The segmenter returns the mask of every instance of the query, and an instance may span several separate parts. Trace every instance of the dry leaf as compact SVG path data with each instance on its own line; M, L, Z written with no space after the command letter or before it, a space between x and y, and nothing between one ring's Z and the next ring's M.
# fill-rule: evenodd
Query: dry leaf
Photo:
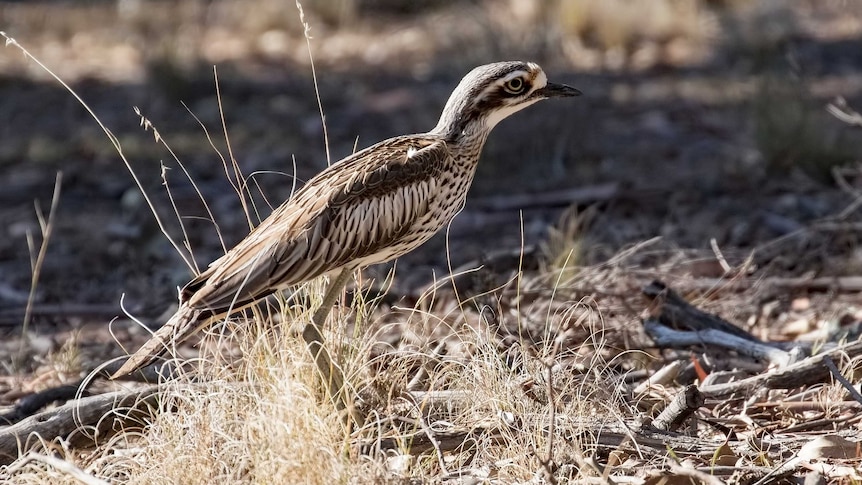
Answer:
M714 452L711 466L735 466L739 458L728 445L726 442L716 449L715 454Z
M836 435L829 435L819 437L805 444L799 451L799 457L809 461L819 459L851 459L857 457L857 443Z

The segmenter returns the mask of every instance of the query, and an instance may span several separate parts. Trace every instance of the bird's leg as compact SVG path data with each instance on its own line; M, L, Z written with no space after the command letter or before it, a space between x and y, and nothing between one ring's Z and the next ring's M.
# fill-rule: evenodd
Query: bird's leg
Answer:
M345 409L346 405L343 375L339 367L333 363L329 353L326 349L324 338L320 331L338 296L346 284L352 273L351 269L343 269L334 280L330 282L321 305L314 314L311 322L306 325L302 332L302 336L308 347L319 371L328 388L330 397L339 409Z

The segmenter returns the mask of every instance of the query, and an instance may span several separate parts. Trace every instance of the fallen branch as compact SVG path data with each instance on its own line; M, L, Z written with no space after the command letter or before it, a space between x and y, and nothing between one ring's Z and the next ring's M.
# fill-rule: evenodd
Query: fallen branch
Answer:
M634 423L613 423L591 420L585 422L585 418L574 418L567 423L572 437L593 445L604 452L622 451L636 454L644 459L666 457L669 448L679 457L687 456L712 457L720 443L698 437L663 431L650 427L642 427ZM447 429L434 429L434 444L423 430L414 428L396 436L377 437L357 440L354 444L360 453L367 455L394 450L415 455L432 451L445 453L450 452L465 452L475 447L509 442L513 434L518 434L520 429L532 429L540 424L535 422L535 417L520 416L516 430L503 424L493 426L461 427L451 426ZM781 447L773 446L760 450L751 448L745 439L732 439L726 442L739 457L780 459L784 449L797 449L810 440L809 436L803 435L795 436L783 434L779 437L764 437L764 446L781 442ZM736 467L723 467L725 472L730 472ZM847 430L846 435L852 436L852 430ZM761 469L761 474L772 469Z
M16 404L12 410L0 416L0 425L12 425L38 412L43 408L55 402L64 402L74 398L77 394L82 381L79 380L76 384L68 384L54 387L22 397ZM85 396L88 394L81 394Z
M760 342L757 338L746 331L726 321L715 315L702 311L692 305L661 281L654 281L642 289L643 294L652 300L649 310L650 315L663 324L671 328L698 331L713 329L753 342Z
M792 357L790 353L759 342L752 341L714 329L706 329L698 331L680 331L671 329L654 320L648 319L643 321L643 327L658 347L670 347L674 348L701 345L709 345L733 350L741 354L758 359L766 360L779 367L783 367L790 363Z
M83 383L91 384L92 380L85 378L74 383L61 385L30 394L20 398L11 411L0 416L0 425L11 425L19 422L35 414L52 403L64 403L70 400L91 395L87 389L80 389ZM123 377L123 380L154 384L174 378L178 375L178 370L174 361L168 360L161 360L133 372ZM105 379L118 369L126 359L115 359L88 371L88 374L98 370L95 377Z
M862 339L857 341L838 346L824 353L809 357L777 371L759 375L733 382L702 387L700 392L709 397L717 397L726 396L738 392L750 392L760 388L777 389L791 389L823 382L829 377L830 373L824 362L825 358L838 358L842 356L853 358L862 354Z
M34 415L0 431L0 465L7 465L19 457L21 453L27 450L39 441L32 438L36 436L49 441L59 437L65 440L73 447L90 446L97 442L108 438L118 431L129 427L145 418L158 403L160 386L152 385L143 388L113 392L72 401L55 409Z

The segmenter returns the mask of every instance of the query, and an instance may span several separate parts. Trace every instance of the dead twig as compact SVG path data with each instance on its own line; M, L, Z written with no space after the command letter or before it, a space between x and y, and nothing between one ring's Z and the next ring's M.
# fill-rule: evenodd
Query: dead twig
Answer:
M544 458L539 458L543 473L548 483L554 484L558 483L554 473L556 466L554 462L554 436L555 432L556 408L555 390L553 386L553 367L550 362L546 362L545 365L547 372L546 382L548 398L549 414L548 434L546 454Z
M417 372L407 385L406 389L409 391L418 391L428 377L429 377L432 366L431 362L425 362L419 368ZM431 353L431 361L434 362L439 362L439 358L444 356L447 351L445 340L441 340Z
M822 359L824 364L829 370L833 376L841 385L847 389L851 397L860 403L862 403L862 394L854 387L852 383L843 376L833 361L829 356L826 356Z
M826 110L832 115L841 121L852 126L862 127L862 114L849 106L843 97L837 97L834 102L828 104Z
M652 425L655 428L662 431L674 431L680 427L692 414L704 404L705 399L698 389L696 385L689 385L676 395L667 407L653 420Z
M651 386L662 386L670 384L676 379L683 367L684 361L680 360L676 360L666 365L641 382L638 386L634 388L632 392L635 396L648 391Z
M422 413L418 408L414 408L417 415L417 421L423 431L428 439L428 441L436 452L435 454L442 474L447 475L449 474L446 464L443 451L440 444L436 438L435 433L426 422L425 418Z
M48 215L46 219L37 200L36 203L36 212L42 236L42 240L37 252L34 256L34 246L32 235L28 231L27 238L31 253L31 282L21 329L21 339L14 365L22 364L29 342L27 333L32 314L32 310L35 299L38 284L51 235L53 230L62 182L62 172L57 172L54 190Z

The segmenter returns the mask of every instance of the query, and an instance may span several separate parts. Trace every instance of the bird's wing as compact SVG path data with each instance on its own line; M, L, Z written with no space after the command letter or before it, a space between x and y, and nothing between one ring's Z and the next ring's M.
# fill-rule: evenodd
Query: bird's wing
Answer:
M409 232L412 225L427 213L429 200L435 193L439 175L450 155L444 141L394 139L372 151L363 151L331 167L311 180L233 249L187 285L183 290L183 299L193 308L218 312L238 307L267 295L281 288L306 281L375 254L399 241Z

